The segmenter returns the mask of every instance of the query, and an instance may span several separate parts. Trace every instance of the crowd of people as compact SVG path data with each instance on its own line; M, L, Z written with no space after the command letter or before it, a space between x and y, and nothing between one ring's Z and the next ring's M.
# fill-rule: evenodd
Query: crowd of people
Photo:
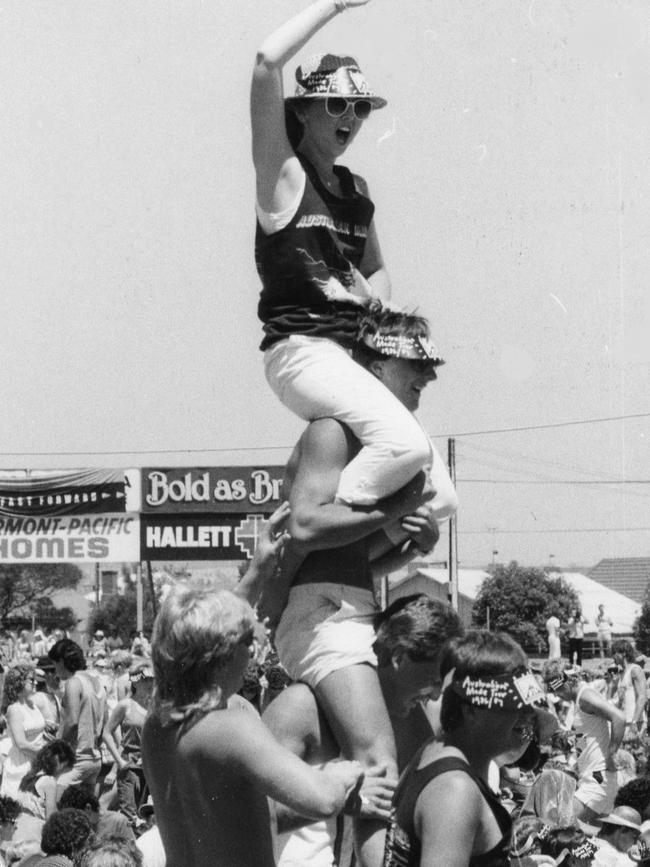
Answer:
M114 634L107 639L101 629L92 633L86 652L62 630L36 629L31 633L24 629L17 637L6 630L2 633L3 644L0 758L1 762L0 799L0 864L98 867L164 867L165 857L142 767L140 739L153 688L153 673L148 639L140 633L127 642Z
M295 94L284 96L284 66L332 19L366 5L370 0L316 0L265 38L255 57L250 99L256 218L255 259L262 286L259 304L265 375L277 398L307 423L286 467L283 503L263 528L252 560L232 593L199 576L178 582L163 599L150 642L138 634L127 651L117 634L93 633L87 652L64 634L0 635L6 748L0 788L1 854L7 864L71 867L494 867L545 864L579 867L650 863L650 779L646 765L645 677L630 643L611 642L611 622L601 610L597 626L603 660L611 649L611 663L598 678L582 666L585 619L577 607L567 623L570 660L561 658L562 625L557 611L548 611L549 658L535 670L517 642L506 633L463 629L457 613L445 603L417 593L378 608L377 579L434 549L443 523L455 514L459 502L444 461L414 415L443 363L425 317L395 308L374 220L375 207L364 179L338 163L372 112L386 106L350 55L317 54L297 67ZM254 681L271 639L274 655L263 685Z

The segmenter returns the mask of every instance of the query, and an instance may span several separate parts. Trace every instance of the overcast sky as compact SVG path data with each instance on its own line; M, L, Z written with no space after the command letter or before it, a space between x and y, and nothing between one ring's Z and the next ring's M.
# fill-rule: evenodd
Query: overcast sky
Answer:
M376 221L396 300L427 315L447 363L423 397L420 418L445 454L447 437L456 437L461 565L515 559L529 564L592 565L605 556L650 556L650 289L650 54L647 0L372 0L368 6L339 15L296 59L325 49L355 54L373 88L390 102L370 117L344 161L366 177L377 206ZM276 401L263 380L256 306L259 287L253 261L254 220L247 90L255 49L269 30L305 5L299 0L56 0L10 0L0 5L0 189L3 364L0 375L0 463L2 467L222 465L283 462L303 425Z

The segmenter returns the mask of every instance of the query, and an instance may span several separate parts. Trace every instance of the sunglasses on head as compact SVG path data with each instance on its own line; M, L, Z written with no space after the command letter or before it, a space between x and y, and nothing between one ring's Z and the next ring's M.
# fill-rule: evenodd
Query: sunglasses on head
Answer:
M350 99L343 97L327 97L325 104L327 113L332 117L338 118L345 114L349 105L352 105L354 113L357 119L364 120L369 116L372 109L372 105L370 101L365 99Z

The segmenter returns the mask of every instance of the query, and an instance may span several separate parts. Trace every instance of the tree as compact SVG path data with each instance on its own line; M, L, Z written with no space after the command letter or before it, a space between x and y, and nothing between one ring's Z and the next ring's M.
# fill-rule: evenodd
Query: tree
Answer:
M98 628L107 634L114 629L123 641L126 648L130 645L130 640L137 623L137 604L136 585L128 573L123 573L124 594L106 596L92 613L89 620L89 633L93 634ZM153 625L154 615L153 604L147 582L143 580L143 631L150 633Z
M32 615L37 613L38 606L56 590L76 586L82 577L82 572L76 565L67 563L54 563L50 564L0 564L0 621L5 625L8 620L24 618L30 621Z
M541 653L547 649L547 635L544 623L556 608L560 622L568 620L570 608L579 603L577 595L562 576L550 575L544 568L522 567L515 560L506 566L500 565L494 567L489 577L484 580L472 610L473 624L483 627L487 625L488 608L491 629L507 632L529 652Z
M650 583L645 592L641 612L634 625L633 632L636 647L642 654L650 654Z

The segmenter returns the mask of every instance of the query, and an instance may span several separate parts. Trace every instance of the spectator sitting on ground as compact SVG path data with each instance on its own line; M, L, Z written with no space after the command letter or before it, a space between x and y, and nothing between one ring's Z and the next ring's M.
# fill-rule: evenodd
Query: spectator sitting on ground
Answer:
M70 745L61 740L54 740L44 746L37 754L32 761L30 770L25 774L19 786L18 797L21 809L13 839L14 843L25 844L26 851L33 852L38 851L44 822L57 810L57 781L60 776L71 768L74 762L74 753Z
M16 853L13 844L13 837L15 830L16 824L20 811L20 806L18 802L9 796L0 796L0 867L4 867L12 862Z
M510 850L511 862L518 865L524 856L534 856L541 854L541 837L548 832L548 827L542 819L536 816L525 815L518 818L513 822Z
M88 845L78 861L78 867L142 867L142 856L134 841L128 841L121 837L110 836L96 840Z
M641 814L642 819L646 820L650 819L650 777L646 776L639 776L620 787L616 795L614 803L615 807L622 806L628 806L633 808Z
M549 828L546 833L542 835L541 844L541 854L548 856L553 860L549 863L563 867L591 867L597 847L593 840L576 826Z
M70 787L65 790L59 802L59 808L75 808L86 813L96 837L117 836L130 840L135 840L133 831L126 817L117 811L101 810L98 799L80 787Z
M595 840L598 850L594 863L616 867L628 864L627 851L637 840L640 834L641 817L637 810L627 806L618 806L613 809L611 813L601 819L601 828Z
M74 867L74 860L85 847L91 835L91 827L87 817L82 811L74 809L63 809L51 815L44 825L41 840L41 849L45 857L40 854L33 854L21 863L21 867Z

